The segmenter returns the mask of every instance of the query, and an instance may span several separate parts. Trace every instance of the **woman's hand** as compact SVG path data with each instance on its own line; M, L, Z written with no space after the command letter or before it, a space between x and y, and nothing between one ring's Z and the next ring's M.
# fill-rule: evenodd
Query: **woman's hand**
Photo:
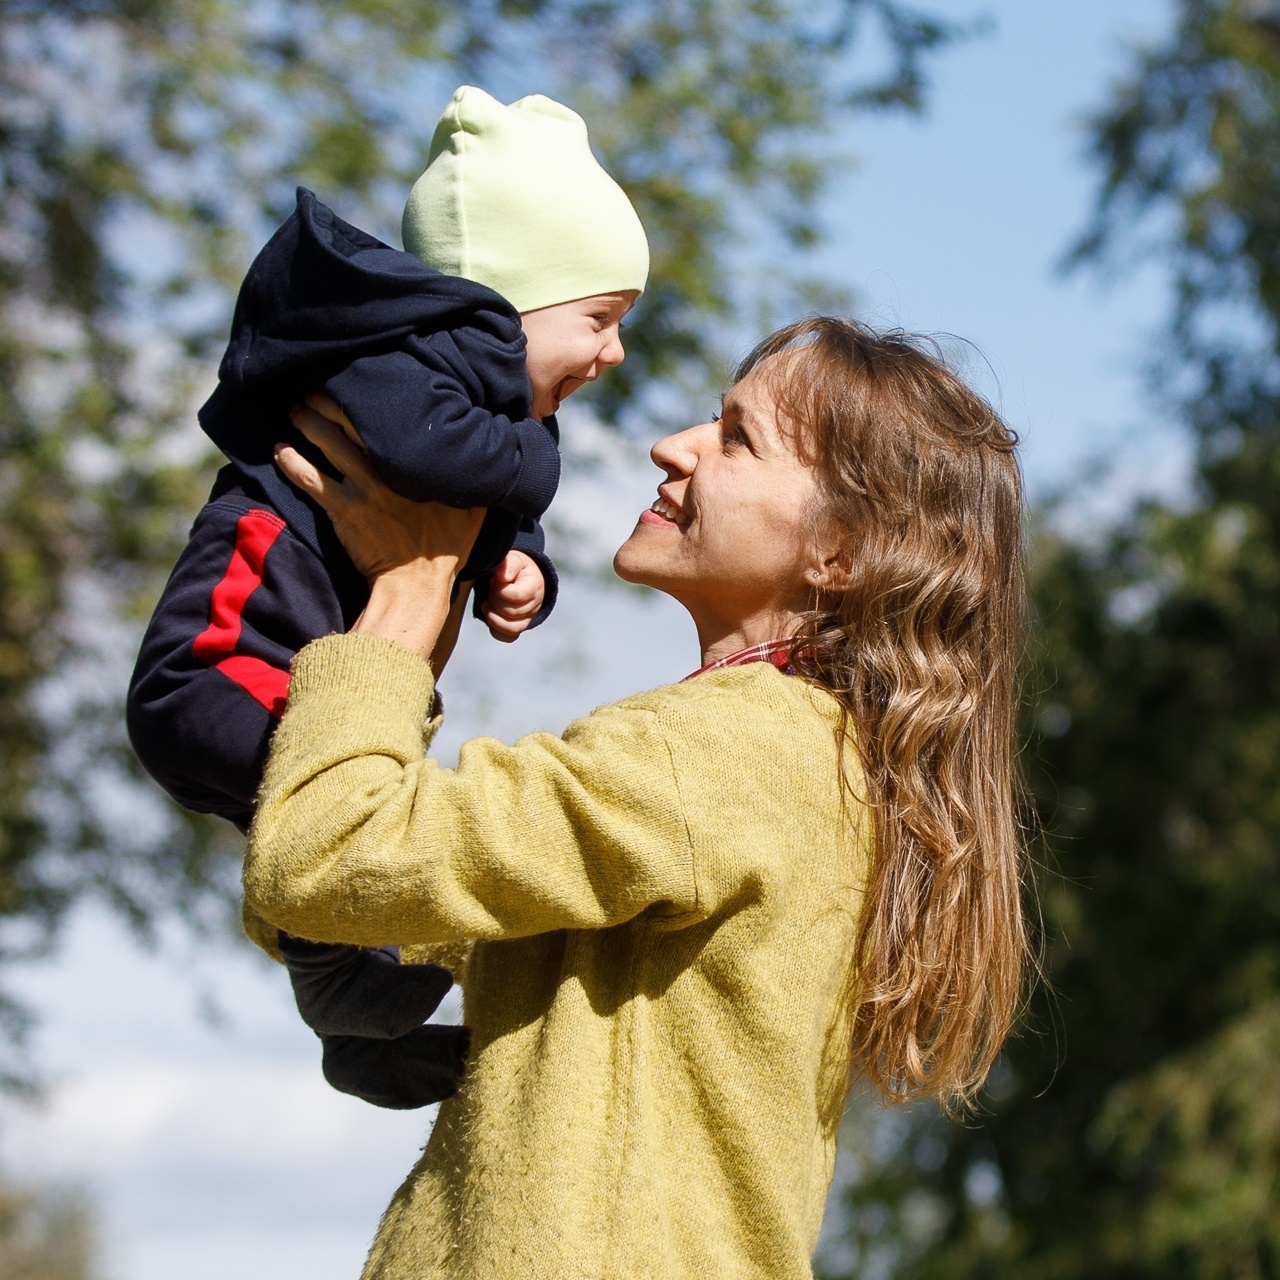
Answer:
M422 560L437 562L455 576L468 556L486 512L482 507L462 510L431 502L415 502L395 494L378 476L344 413L330 397L314 394L290 413L294 424L343 474L342 480L328 477L290 446L278 444L274 460L289 480L323 506L351 559L370 584L385 573Z
M341 409L329 397L314 395L290 414L295 426L333 462L343 479L328 477L290 446L277 444L274 460L288 479L325 509L343 546L371 586L370 602L352 630L396 640L430 660L443 634L446 649L452 649L450 599L457 575L469 554L486 512L483 508L461 510L434 503L419 503L400 497L380 480ZM460 616L467 592L461 590L452 612ZM436 653L438 671L448 653Z

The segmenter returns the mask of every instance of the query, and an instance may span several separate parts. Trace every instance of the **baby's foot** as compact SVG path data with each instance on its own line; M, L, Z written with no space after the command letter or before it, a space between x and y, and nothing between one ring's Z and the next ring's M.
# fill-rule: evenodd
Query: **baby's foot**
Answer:
M378 1040L355 1036L322 1036L322 1070L331 1087L377 1106L390 1109L413 1109L439 1102L455 1094L464 1070L471 1032L464 1026L423 1025L394 1040Z

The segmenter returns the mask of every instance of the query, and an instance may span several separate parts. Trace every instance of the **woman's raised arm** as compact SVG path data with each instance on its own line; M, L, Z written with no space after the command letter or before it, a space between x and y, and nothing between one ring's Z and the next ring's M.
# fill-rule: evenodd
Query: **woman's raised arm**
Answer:
M382 483L359 446L346 436L338 407L314 397L293 419L344 475L329 478L290 448L279 446L276 460L287 476L324 507L349 553L373 587L369 604L350 634L313 641L295 659L286 711L273 741L246 862L245 891L249 911L291 934L319 941L410 944L531 935L557 929L607 927L662 902L676 915L698 907L689 842L669 750L652 709L609 707L572 726L563 738L534 734L511 747L486 738L467 744L455 771L427 759L423 724L430 713L442 651L450 646L450 594L484 515L401 498Z
M467 743L454 770L427 759L423 725L432 705L434 684L429 666L417 655L374 635L344 635L314 641L297 657L286 712L275 736L245 865L246 906L272 925L311 940L377 945L390 941L406 944L527 936L561 929L608 928L653 907L693 920L699 908L692 853L670 751L655 708L631 703L607 707L572 725L563 738L535 733L510 746L488 738Z

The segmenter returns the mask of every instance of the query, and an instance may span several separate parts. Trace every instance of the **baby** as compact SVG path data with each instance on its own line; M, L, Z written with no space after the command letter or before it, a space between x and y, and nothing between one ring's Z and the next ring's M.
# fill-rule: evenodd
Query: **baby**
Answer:
M368 590L319 507L285 481L273 464L273 446L283 439L328 466L289 424L290 406L317 391L337 402L387 484L406 497L489 509L461 579L475 582L475 610L495 637L508 642L545 619L555 601L557 580L538 523L560 479L556 409L569 394L624 358L618 326L647 281L649 257L645 233L626 195L594 159L581 117L541 95L504 105L466 85L455 93L435 130L428 166L411 191L403 217L403 253L348 224L300 188L295 211L259 253L241 288L216 389L199 414L202 427L227 457L150 622L130 685L127 712L130 740L147 771L182 805L248 827L273 730L285 706L291 657L311 640L349 627L367 602ZM325 1076L334 1087L387 1107L420 1107L453 1093L466 1054L466 1028L425 1025L453 981L440 966L399 964L398 952L308 942L279 935L302 1017L321 1036Z

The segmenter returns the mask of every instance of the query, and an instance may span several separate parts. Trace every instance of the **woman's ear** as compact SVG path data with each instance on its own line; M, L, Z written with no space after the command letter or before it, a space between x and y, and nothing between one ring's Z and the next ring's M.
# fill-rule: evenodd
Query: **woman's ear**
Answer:
M817 563L808 570L805 576L806 584L815 591L822 594L834 593L839 594L847 590L852 574L851 560L853 555L848 548L819 548L817 552Z

